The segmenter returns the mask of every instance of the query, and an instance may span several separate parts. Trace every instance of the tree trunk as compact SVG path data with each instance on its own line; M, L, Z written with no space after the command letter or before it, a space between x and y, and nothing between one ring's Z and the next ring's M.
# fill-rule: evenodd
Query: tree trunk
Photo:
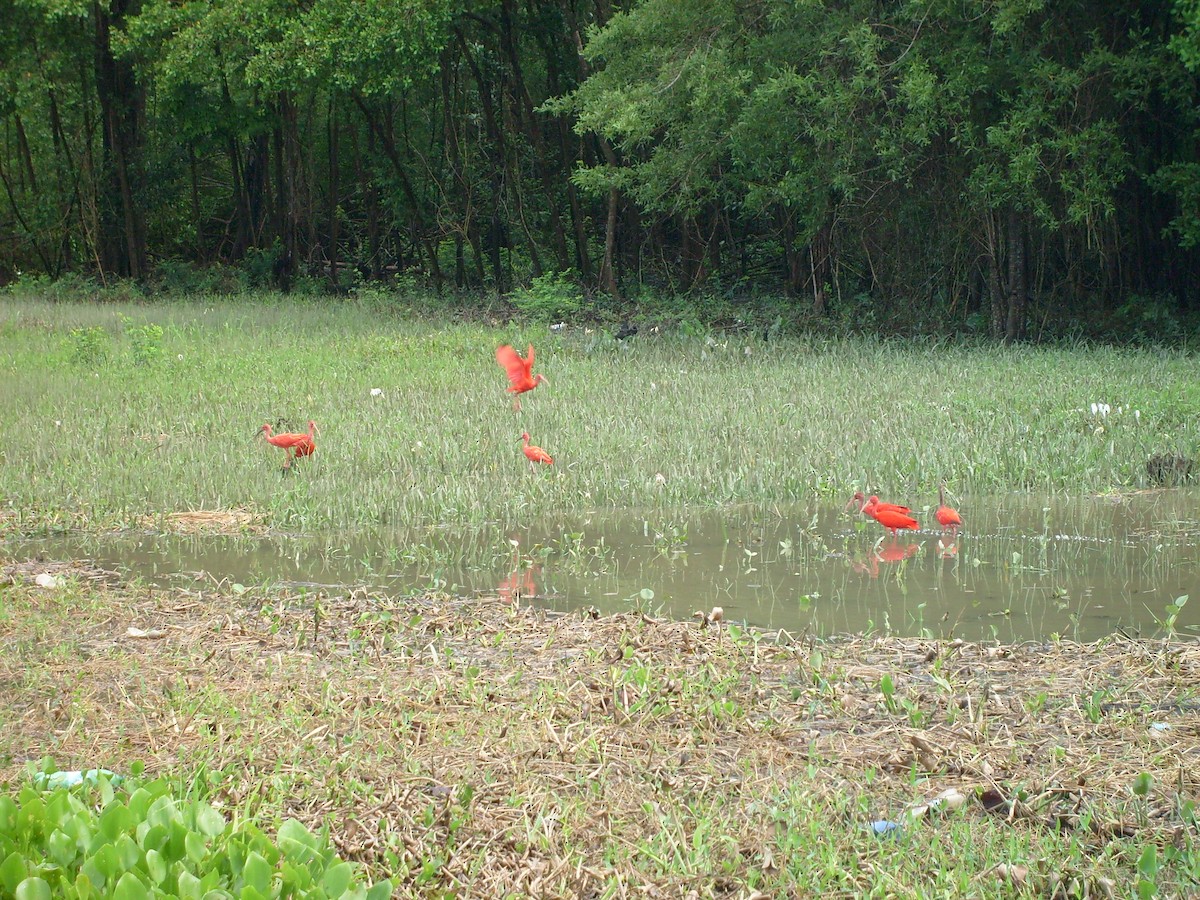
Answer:
M99 243L101 268L123 276L140 280L146 273L145 227L139 199L142 183L140 157L142 145L141 124L145 95L136 78L131 60L115 58L111 45L112 28L121 26L127 16L135 16L139 10L140 0L112 0L106 6L94 0L93 10L96 92L102 109L104 166L108 178L102 202Z
M1008 247L1008 304L1005 331L1005 340L1009 343L1023 339L1025 331L1025 313L1027 293L1027 274L1023 219L1015 208L1010 206L1007 213Z
M336 292L339 288L339 223L338 219L339 181L338 174L339 170L338 151L339 147L336 96L331 92L329 101L328 122L328 158L329 174L328 224L329 240L328 261L330 287Z

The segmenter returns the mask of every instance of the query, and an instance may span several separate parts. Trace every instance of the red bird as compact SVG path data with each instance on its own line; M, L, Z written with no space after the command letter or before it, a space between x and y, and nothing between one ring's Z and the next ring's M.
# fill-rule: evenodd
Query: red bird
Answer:
M944 491L944 485L939 485L939 505L935 512L935 517L942 527L944 534L948 529L956 539L958 531L962 524L961 518L958 512L945 504Z
M911 508L904 506L880 502L878 497L873 495L867 500L862 492L856 492L846 505L845 510L857 502L859 510L875 519L874 512L867 512L867 506L871 506L875 512L886 510L894 511L906 515L911 513Z
M497 348L495 355L498 363L504 368L511 383L508 392L514 393L514 410L520 411L519 394L533 390L541 382L549 383L547 378L541 374L533 375L532 370L535 359L534 347L531 343L528 347L527 358L522 358L514 348L508 345L503 345Z
M316 451L314 438L318 431L315 421L308 421L308 433L288 433L272 434L271 424L266 423L261 427L260 432L270 444L283 449L287 452L287 458L283 467L285 472L289 469L293 459L308 456Z
M545 451L540 447L530 444L531 437L528 432L523 432L522 439L524 443L523 452L529 461L532 469L535 463L553 464L553 458Z
M914 530L919 528L919 522L905 512L901 512L902 507L897 507L893 504L879 505L878 497L872 496L862 508L862 512L872 517L896 537L899 530Z

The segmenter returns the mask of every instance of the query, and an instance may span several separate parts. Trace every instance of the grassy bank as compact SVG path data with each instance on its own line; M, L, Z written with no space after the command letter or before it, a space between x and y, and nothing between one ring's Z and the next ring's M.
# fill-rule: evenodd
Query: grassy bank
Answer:
M1144 484L1147 457L1164 452L1196 456L1195 412L1200 403L1195 357L1170 351L975 347L868 340L781 339L768 342L756 334L643 333L622 343L599 331L437 322L403 317L365 299L324 306L258 298L154 306L61 304L7 297L0 311L0 497L5 506L3 527L24 532L59 525L99 529L184 510L244 509L276 529L301 530L381 524L466 524L596 508L777 503L815 495L841 499L858 486L913 500L932 497L941 479L957 494L1002 490L1083 491ZM492 351L499 342L538 346L538 369L550 377L514 414ZM252 438L263 421L302 429L310 418L322 428L318 454L281 479L278 454ZM531 474L518 445L523 429L558 459L554 469Z
M1200 649L1193 643L1111 641L1012 647L901 639L795 642L785 636L639 616L555 617L494 602L467 603L433 595L410 601L353 591L312 601L283 593L230 595L147 589L77 565L4 565L0 578L0 779L18 784L26 761L51 754L61 767L129 770L135 762L204 791L228 815L249 816L270 832L287 816L329 827L341 855L394 878L402 896L1063 896L1187 896L1200 889L1197 825ZM940 809L921 809L948 789L958 792ZM875 821L900 825L882 838L872 831ZM53 575L58 587L35 587L36 574Z

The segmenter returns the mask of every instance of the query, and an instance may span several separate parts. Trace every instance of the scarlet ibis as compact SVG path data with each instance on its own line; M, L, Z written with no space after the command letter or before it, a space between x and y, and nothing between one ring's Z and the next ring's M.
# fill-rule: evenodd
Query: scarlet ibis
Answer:
M523 452L529 461L532 469L535 463L553 464L553 458L545 451L541 447L530 444L531 437L527 431L522 434L522 439L524 443Z
M526 358L522 358L514 348L508 345L503 345L497 348L495 355L498 363L504 368L511 383L507 391L514 394L514 410L520 411L519 394L533 390L540 383L550 384L548 380L542 373L532 374L535 358L534 346L529 344Z
M289 469L294 459L310 455L315 452L315 435L319 433L315 421L308 421L308 433L288 433L272 434L272 429L270 423L265 423L259 431L269 443L286 451L286 460L283 468L285 472Z
M919 528L919 524L916 519L891 504L882 506L879 504L878 497L872 496L862 508L862 512L872 517L896 537L899 530L914 530Z
M866 511L869 504L874 511L890 510L907 515L911 513L911 508L895 504L880 502L878 496L872 495L869 499L865 498L863 492L859 491L854 494L852 498L846 505L845 509L856 503L860 512L865 513L873 518L875 513Z
M935 517L942 527L944 534L948 529L951 533L952 537L956 537L962 522L960 515L955 509L949 507L945 504L944 485L939 485L939 505L935 512Z

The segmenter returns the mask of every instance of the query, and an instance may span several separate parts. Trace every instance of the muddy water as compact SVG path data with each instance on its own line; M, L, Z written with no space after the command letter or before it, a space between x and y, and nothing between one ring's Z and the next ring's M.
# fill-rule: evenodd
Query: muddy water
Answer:
M817 634L866 631L1022 640L1054 635L1089 641L1118 630L1145 635L1159 634L1170 603L1183 594L1193 599L1180 610L1175 626L1186 633L1200 632L1200 524L1195 491L1163 491L1111 497L1051 498L1016 495L963 499L957 504L967 525L956 542L940 535L936 525L890 540L878 525L827 503L781 509L686 513L622 511L461 532L434 530L312 537L186 537L140 533L97 539L62 538L6 546L3 554L20 559L40 551L52 557L86 557L135 577L170 584L267 583L302 591L364 583L400 593L432 587L566 610L594 607L602 612L637 608L682 619L720 605L727 620ZM917 511L923 524L933 524L932 511Z

